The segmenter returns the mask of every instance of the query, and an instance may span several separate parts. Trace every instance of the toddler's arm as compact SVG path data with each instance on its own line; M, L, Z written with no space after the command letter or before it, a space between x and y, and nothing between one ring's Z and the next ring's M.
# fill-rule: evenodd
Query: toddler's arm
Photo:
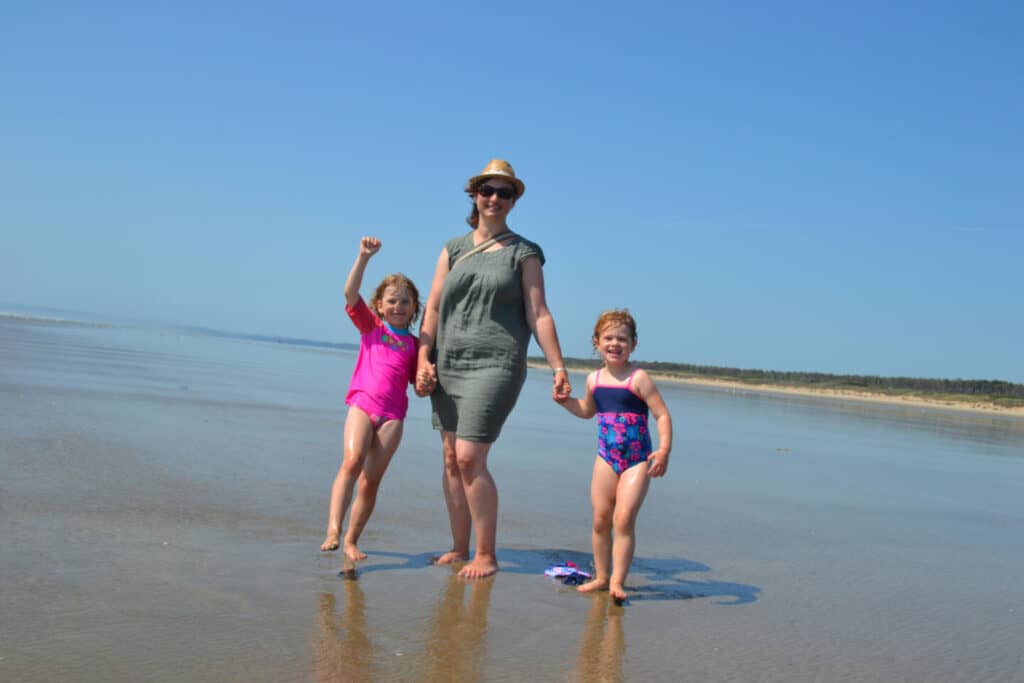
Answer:
M594 372L586 377L585 388L585 392L583 398L577 398L570 396L560 400L556 399L557 402L572 414L584 419L588 419L592 417L596 414L596 405L593 398L593 388Z
M381 247L381 240L375 237L365 236L360 239L360 248L356 259L346 279L344 291L347 305L351 307L357 303L360 297L360 290L365 269L369 260Z
M657 387L645 370L639 369L634 377L635 386L637 393L648 405L657 424L658 442L658 447L648 458L649 466L648 475L652 477L659 477L666 474L672 446L672 419L667 407Z

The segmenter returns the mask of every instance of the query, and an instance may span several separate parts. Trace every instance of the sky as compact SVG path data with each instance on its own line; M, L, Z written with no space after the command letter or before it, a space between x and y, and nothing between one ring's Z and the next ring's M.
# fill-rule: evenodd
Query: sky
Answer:
M359 336L343 312L343 284L362 235L377 235L384 245L367 269L364 292L389 272L404 271L426 295L443 242L468 230L464 183L492 158L509 159L528 189L509 217L510 227L543 246L547 295L566 356L590 357L592 326L601 310L628 306L638 321L637 359L759 369L1024 381L1024 285L1024 4L1017 2L678 2L498 3L38 2L6 0L0 11L0 304L80 311L119 318L338 342L355 342Z

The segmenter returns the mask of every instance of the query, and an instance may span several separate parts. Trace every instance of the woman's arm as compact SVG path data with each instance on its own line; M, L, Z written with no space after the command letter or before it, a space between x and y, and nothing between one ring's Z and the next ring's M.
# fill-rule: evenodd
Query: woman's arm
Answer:
M636 392L648 405L657 424L658 442L658 447L648 458L649 466L648 475L652 477L661 477L667 472L669 457L672 449L673 429L671 416L665 403L653 380L643 369L639 369L634 376L634 387Z
M347 305L351 307L357 303L360 297L360 290L366 266L371 257L381 248L381 240L375 237L363 236L360 241L360 248L356 259L349 273L345 283L344 292Z
M419 342L415 390L418 395L425 396L433 391L436 381L436 366L430 362L430 356L433 351L438 327L439 305L441 292L445 278L449 271L449 258L447 249L443 247L437 262L429 296L425 305L419 335Z
M558 338L554 320L546 304L543 273L539 257L529 257L522 262L522 282L527 322L554 373L553 397L557 402L568 398L571 393L571 389Z

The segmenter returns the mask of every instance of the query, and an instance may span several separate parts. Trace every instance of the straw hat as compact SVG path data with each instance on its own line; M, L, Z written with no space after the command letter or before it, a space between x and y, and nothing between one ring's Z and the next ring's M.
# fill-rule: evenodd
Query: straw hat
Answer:
M488 178L500 178L509 181L515 186L517 199L523 195L525 191L525 186L523 182L515 176L515 173L512 167L507 161L500 159L492 159L479 175L474 176L469 179L465 188L467 192L470 192L478 182Z

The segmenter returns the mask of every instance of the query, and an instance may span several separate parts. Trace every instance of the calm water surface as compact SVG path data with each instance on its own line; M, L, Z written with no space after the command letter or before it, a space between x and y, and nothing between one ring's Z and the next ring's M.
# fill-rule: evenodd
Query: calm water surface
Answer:
M176 332L0 317L0 680L151 681L465 680L1024 681L1020 648L1024 624L1024 495L1024 422L985 416L824 400L778 397L662 384L678 435L667 478L655 481L640 516L637 557L628 584L635 596L622 608L553 583L541 575L551 561L589 562L589 476L596 439L593 424L572 417L550 401L549 373L532 371L517 408L489 459L500 490L499 555L503 571L494 579L467 584L428 560L450 541L440 487L440 456L426 401L414 399L405 433L362 545L371 555L354 581L338 578L338 555L319 553L330 485L339 464L344 392L354 363L354 353Z

